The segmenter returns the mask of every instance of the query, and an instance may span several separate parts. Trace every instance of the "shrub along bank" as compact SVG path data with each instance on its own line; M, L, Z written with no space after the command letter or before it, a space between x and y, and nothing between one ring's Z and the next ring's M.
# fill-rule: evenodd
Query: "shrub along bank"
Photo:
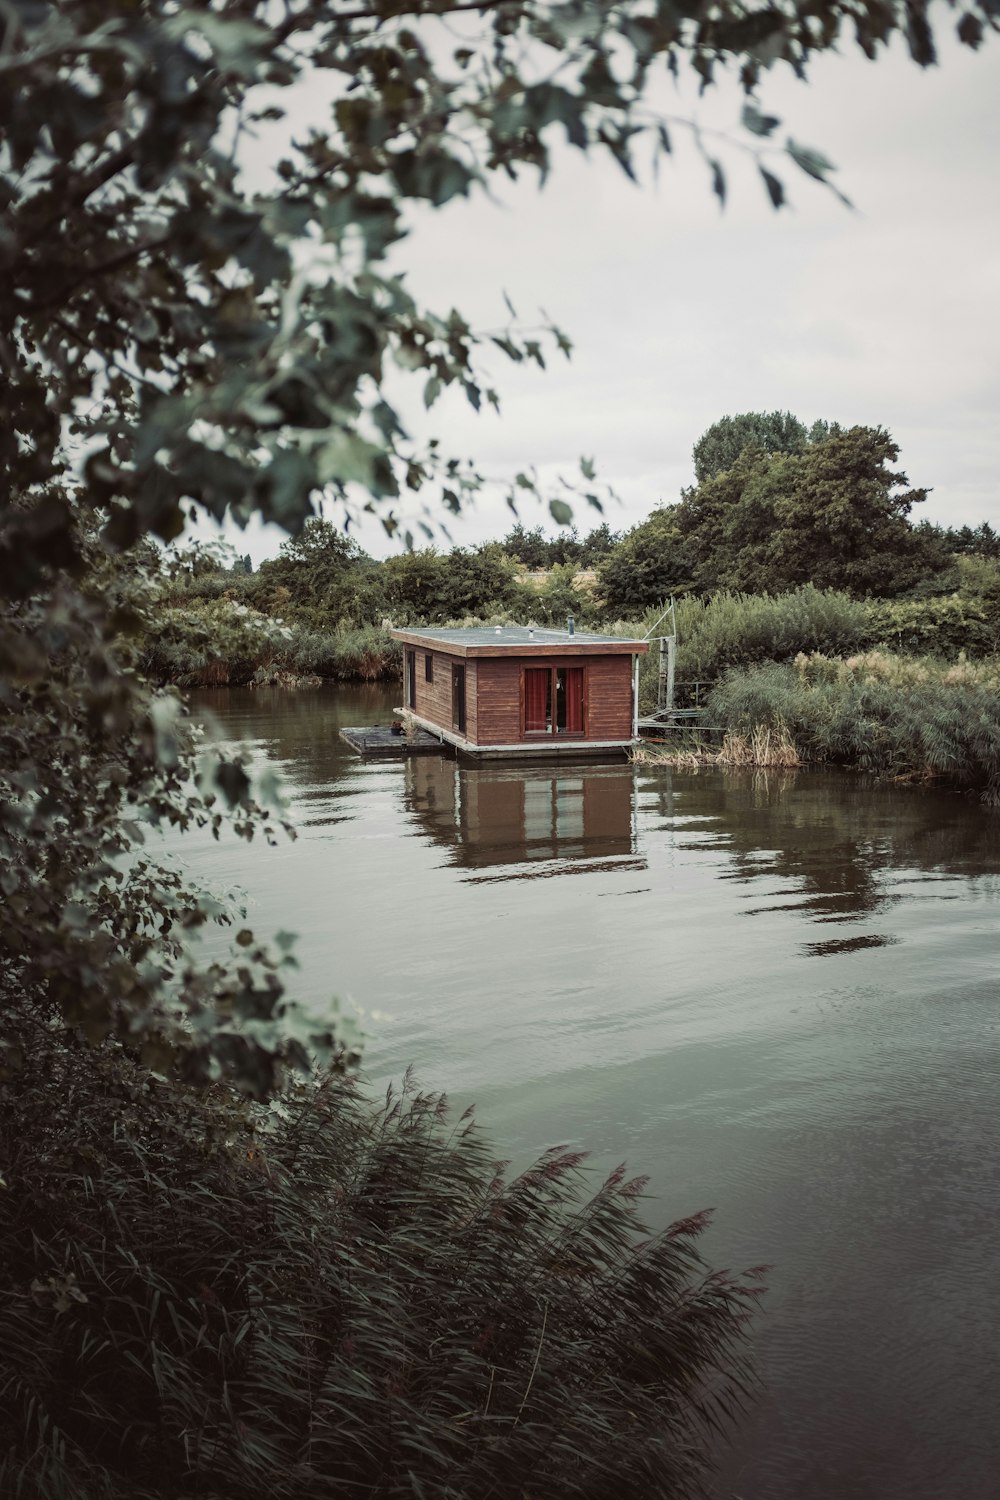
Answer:
M726 591L704 597L684 596L675 603L677 641L676 670L679 703L685 702L692 683L711 683L730 667L748 667L761 662L789 660L802 651L835 654L857 650L870 642L873 628L868 605L840 591L818 589L808 586L779 595L733 593ZM646 713L655 706L659 655L655 645L640 661L640 708ZM673 626L670 617L662 618L662 609L648 610L640 623L616 626L624 635L667 634Z
M709 1272L697 1250L700 1214L648 1238L636 1214L642 1184L617 1171L595 1191L584 1191L581 1154L554 1147L522 1175L510 1179L469 1115L451 1122L442 1099L405 1090L379 1106L338 1075L285 1090L271 1107L250 1105L223 1088L204 1093L165 1084L109 1045L91 1053L42 1028L27 1035L18 1089L0 1089L0 1142L5 1168L0 1247L0 1493L33 1500L165 1500L202 1494L220 1500L325 1500L330 1494L477 1500L488 1495L693 1497L707 1494L709 1434L751 1388L743 1344L758 1280Z
M992 804L1000 803L1000 662L946 664L934 659L903 658L878 650L839 660L817 653L799 656L793 664L772 663L727 674L711 693L707 706L711 721L748 741L761 727L792 743L802 760L851 765L876 774L935 781L977 794Z
M137 643L137 663L144 675L156 684L175 683L181 687L266 685L323 679L333 681L393 679L402 675L400 646L381 625L343 625L322 629L302 622L288 623L271 617L236 600L217 598L151 612Z

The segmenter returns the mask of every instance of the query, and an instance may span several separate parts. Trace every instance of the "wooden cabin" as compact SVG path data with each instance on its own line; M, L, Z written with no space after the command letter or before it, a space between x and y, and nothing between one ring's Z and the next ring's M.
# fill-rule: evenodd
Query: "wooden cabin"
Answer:
M402 643L404 659L404 714L410 723L440 736L444 741L477 758L496 756L560 757L621 752L635 740L638 657L649 648L644 641L574 631L571 621L565 629L513 626L449 629L399 628L391 632Z

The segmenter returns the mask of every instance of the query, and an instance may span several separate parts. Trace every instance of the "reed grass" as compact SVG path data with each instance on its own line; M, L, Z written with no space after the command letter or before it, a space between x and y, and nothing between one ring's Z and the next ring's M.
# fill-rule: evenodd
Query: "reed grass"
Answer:
M758 724L747 731L728 731L718 749L704 743L672 743L660 741L644 741L630 749L630 758L634 763L648 765L667 764L676 769L695 769L706 766L798 768L803 762L794 741L784 724Z
M1000 664L994 659L981 663L943 663L932 660L900 657L878 650L838 660L820 654L800 655L793 664L773 664L727 675L711 693L707 710L732 735L751 736L756 730L786 731L802 760L847 764L881 775L935 780L976 794L989 803L1000 802Z
M786 725L780 721L773 724L756 724L747 732L727 731L717 758L719 764L733 766L796 768L802 765L802 759Z
M640 765L668 766L674 769L691 770L718 764L718 752L708 747L694 748L690 745L674 744L656 740L644 740L629 749L629 758L632 763Z
M266 1110L227 1095L168 1087L110 1047L85 1055L40 1032L26 1045L25 1067L0 1095L4 1211L0 1230L0 1493L26 1500L328 1499L329 1495L495 1500L524 1496L683 1500L708 1493L710 1434L740 1407L753 1385L744 1340L759 1288L757 1272L740 1279L709 1270L697 1249L706 1216L697 1214L650 1236L639 1218L645 1183L618 1170L588 1189L582 1152L555 1146L524 1172L510 1175L469 1113L453 1120L442 1097L418 1092L410 1079L379 1104L340 1075L290 1090Z

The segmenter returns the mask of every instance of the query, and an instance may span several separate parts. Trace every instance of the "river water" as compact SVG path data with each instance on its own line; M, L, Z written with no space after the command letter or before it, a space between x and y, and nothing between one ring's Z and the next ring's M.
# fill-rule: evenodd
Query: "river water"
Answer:
M626 766L461 769L445 758L362 764L337 737L340 725L385 722L394 694L375 687L293 693L225 691L198 696L227 740L239 740L282 775L300 837L275 848L186 840L182 857L216 889L242 888L257 932L296 931L302 992L351 999L366 1010L365 1070L378 1085L413 1063L422 1085L446 1089L460 1108L473 1099L499 1150L519 1163L553 1141L586 1144L600 1169L624 1160L653 1179L647 1217L657 1225L708 1206L717 1211L703 1248L717 1266L773 1265L755 1335L763 1393L722 1459L718 1495L753 1500L991 1500L1000 1494L1000 1127L1000 994L997 981L1000 815L953 797L826 772L681 772Z

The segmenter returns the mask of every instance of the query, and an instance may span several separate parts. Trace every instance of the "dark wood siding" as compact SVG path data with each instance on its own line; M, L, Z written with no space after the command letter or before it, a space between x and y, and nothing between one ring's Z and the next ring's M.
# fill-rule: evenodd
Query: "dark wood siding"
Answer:
M474 659L467 658L464 663L466 676L466 712L467 718L466 737L471 743L478 744L478 687L479 663Z
M476 697L477 661L438 651L433 651L433 682L426 682L425 658L428 653L422 647L416 649L416 671L415 675L416 697L414 712L432 724L450 731L455 731L452 709L452 668L453 664L464 665L466 680L466 738L476 744L477 701Z
M466 738L470 743L482 746L523 743L522 667L555 666L567 660L584 668L585 741L627 741L632 735L632 657L624 655L553 655L548 658L505 656L492 658L460 656L434 650L434 681L428 684L425 674L425 650L417 647L415 680L416 698L414 712L432 724L453 732L451 668L454 662L464 663L466 678ZM546 737L535 735L530 740L544 745Z
M416 663L415 682L416 690L414 712L433 723L447 728L451 728L451 658L436 652L432 653L434 663L433 672L433 682L426 682L425 665L426 650L418 647L416 651Z
M585 740L616 741L628 740L632 733L632 659L628 656L597 656L573 657L573 664L583 666L585 673ZM532 657L527 661L513 657L478 660L478 719L476 743L483 745L523 742L521 690L523 666L557 665L566 658L561 655L544 662ZM532 736L532 740L545 741L543 736Z
M520 677L522 662L513 656L504 658L482 659L477 660L477 743L482 745L515 743L520 739Z
M585 697L586 711L586 738L592 740L628 740L632 734L633 695L632 680L632 658L627 656L590 657L585 661L586 673Z

